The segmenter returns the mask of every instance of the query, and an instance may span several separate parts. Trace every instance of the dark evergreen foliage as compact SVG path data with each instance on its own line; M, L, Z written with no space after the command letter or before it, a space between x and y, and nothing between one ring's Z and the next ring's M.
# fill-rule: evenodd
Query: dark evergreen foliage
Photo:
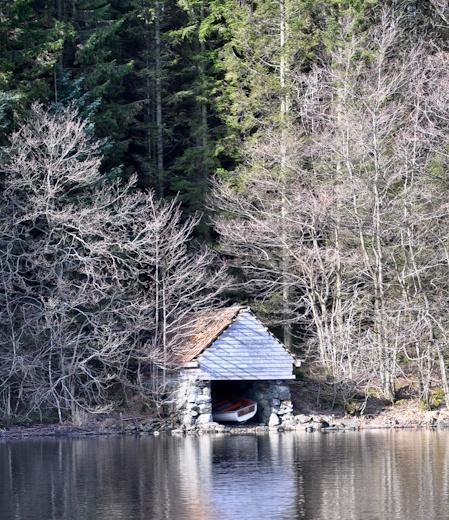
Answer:
M160 196L169 197L179 193L186 214L205 211L211 176L218 174L227 177L242 161L242 144L256 139L279 118L278 103L281 92L278 80L278 67L281 54L287 59L290 72L295 75L299 69L306 71L334 45L334 33L345 15L355 19L354 32L362 31L375 21L377 0L293 0L285 3L291 38L281 53L277 34L279 2L272 0L241 2L234 0L8 0L0 4L0 80L3 144L7 133L24 119L32 101L54 104L55 108L72 104L90 121L96 137L105 139L103 170L119 172L126 177L137 171L140 187L155 189ZM443 19L447 15L429 0L421 2L392 0L387 5L401 9L411 38L426 38L430 33L441 46L447 41ZM204 239L209 236L208 226L204 225Z

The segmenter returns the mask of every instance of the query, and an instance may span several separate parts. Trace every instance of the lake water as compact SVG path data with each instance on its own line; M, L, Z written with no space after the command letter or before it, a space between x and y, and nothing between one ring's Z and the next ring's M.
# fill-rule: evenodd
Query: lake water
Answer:
M302 434L290 433L255 436L211 436L179 438L165 437L113 437L70 439L41 439L0 443L0 520L174 520L293 519L322 520L449 519L449 432L424 431L416 432L373 431L324 434Z

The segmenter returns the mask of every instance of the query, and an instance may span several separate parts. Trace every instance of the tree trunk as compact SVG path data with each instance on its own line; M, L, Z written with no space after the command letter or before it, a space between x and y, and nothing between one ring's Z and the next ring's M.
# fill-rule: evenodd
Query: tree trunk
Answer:
M141 6L144 13L144 31L145 53L145 112L146 152L146 167L144 167L145 177L142 181L143 186L146 187L150 186L151 182L150 173L154 157L153 156L152 125L152 95L153 93L152 84L149 71L151 66L150 58L152 49L151 42L150 27L151 23L148 14L147 0L142 0ZM159 179L157 179L157 187L159 190Z
M63 51L62 51L57 62L54 67L54 75L53 79L54 87L54 97L55 103L58 103L59 96L58 93L58 80L62 73L63 69ZM62 21L64 20L63 0L57 0L56 5L56 14L57 20Z
M445 360L440 345L436 346L439 365L442 384L443 389L445 397L446 408L449 408L449 385L447 373Z
M157 182L157 189L159 197L163 195L163 176L164 162L163 155L164 151L163 146L163 126L162 103L162 70L161 47L161 30L160 26L164 7L163 0L155 0L155 26L154 30L155 46L155 87L156 109L156 138Z
M280 0L279 4L280 28L280 56L279 79L281 92L280 93L280 116L281 132L280 155L280 171L283 192L282 196L281 209L282 221L285 222L287 211L287 203L285 193L287 178L287 139L288 135L287 128L289 112L289 95L287 87L287 76L288 66L286 52L286 48L288 33L286 6L286 0ZM282 231L282 241L283 245L282 250L282 285L283 325L283 340L285 345L289 350L292 346L292 328L289 322L290 308L289 267L289 256L287 244L288 238L284 225Z

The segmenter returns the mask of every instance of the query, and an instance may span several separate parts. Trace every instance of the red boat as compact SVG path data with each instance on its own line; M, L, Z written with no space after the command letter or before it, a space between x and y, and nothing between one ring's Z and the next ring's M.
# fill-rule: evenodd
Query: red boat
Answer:
M253 417L257 411L257 403L249 399L243 398L230 398L228 399L224 399L214 403L212 412L213 414L213 420L221 422L245 422Z

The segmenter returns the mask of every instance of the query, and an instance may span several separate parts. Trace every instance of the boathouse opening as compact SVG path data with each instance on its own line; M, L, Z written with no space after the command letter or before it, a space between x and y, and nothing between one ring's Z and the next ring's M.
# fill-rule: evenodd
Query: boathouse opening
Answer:
M216 380L211 382L211 394L212 410L217 403L228 400L248 399L257 403L257 412L255 416L247 422L251 423L268 424L272 413L283 416L293 412L290 397L290 391L288 387L280 381L235 380Z
M220 403L229 400L234 401L240 399L248 399L257 402L257 412L255 416L247 422L264 422L264 417L261 408L264 404L259 404L260 399L254 387L254 381L230 380L221 381L217 380L215 381L211 381L211 391L212 411Z

